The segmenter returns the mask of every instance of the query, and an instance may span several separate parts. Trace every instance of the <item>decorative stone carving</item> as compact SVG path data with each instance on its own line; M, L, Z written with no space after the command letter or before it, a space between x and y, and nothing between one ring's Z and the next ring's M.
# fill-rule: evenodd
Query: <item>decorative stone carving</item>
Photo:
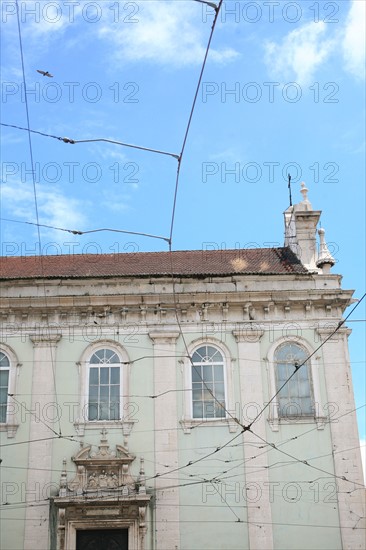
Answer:
M71 481L67 481L66 459L63 460L63 469L61 474L59 496L53 499L53 505L59 508L57 529L58 537L58 550L66 550L66 548L75 548L76 530L94 528L96 524L100 529L117 528L126 528L131 529L130 539L133 548L143 550L146 531L146 509L151 497L146 493L144 465L142 457L138 476L135 480L130 472L130 467L135 457L129 453L126 446L116 445L115 450L110 449L107 439L107 433L104 428L101 433L101 441L96 451L90 446L81 448L72 459L76 466L76 475Z
M117 445L115 451L110 450L106 435L107 431L103 428L102 433L101 441L97 451L93 451L92 446L84 447L72 458L77 467L77 473L73 480L67 483L67 490L75 494L83 494L95 491L108 491L111 489L120 489L128 494L133 494L135 482L130 473L129 468L131 463L135 457L129 454L125 447ZM61 473L60 494L65 488L65 479Z

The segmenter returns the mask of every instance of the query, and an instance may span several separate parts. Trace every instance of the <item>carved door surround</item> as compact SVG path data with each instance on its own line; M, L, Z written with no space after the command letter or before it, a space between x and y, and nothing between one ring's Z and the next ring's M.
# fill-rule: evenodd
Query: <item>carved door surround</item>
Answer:
M116 445L115 450L110 450L106 435L107 431L103 429L100 444L96 452L91 446L81 448L72 459L76 466L76 476L69 482L67 478L65 458L60 481L59 495L53 499L53 504L58 510L57 541L57 550L76 550L77 532L83 530L93 530L128 529L128 549L133 550L144 550L145 546L146 524L146 510L151 496L146 494L144 466L143 458L140 459L140 469L138 478L134 479L130 473L130 465L136 459L129 452L126 446Z

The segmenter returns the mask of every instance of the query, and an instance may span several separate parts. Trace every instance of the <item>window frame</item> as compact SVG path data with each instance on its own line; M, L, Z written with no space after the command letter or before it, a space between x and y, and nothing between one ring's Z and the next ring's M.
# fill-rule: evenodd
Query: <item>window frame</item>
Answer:
M285 396L282 398L287 401L286 407L288 412L285 414L282 413L281 395L277 395L279 418L310 418L315 417L315 412L314 395L310 364L311 359L307 359L305 363L302 362L309 356L307 350L303 346L296 342L285 342L276 347L274 354L274 366L276 385L276 392L278 392L280 388L292 373L287 371L285 380L278 380L279 370L279 365L289 364L286 360L280 361L277 354L284 348L287 346L296 346L300 351L304 358L299 358L299 364L302 364L297 374L306 372L306 379L305 377L308 392L305 399L310 399L310 406L311 410L308 412L301 411L300 400L303 396L297 395L295 397ZM298 413L289 411L288 408L291 404L292 403L300 406L300 412ZM293 386L297 377L296 374L288 381L284 389L288 390L291 385Z
M116 422L120 421L122 417L122 405L121 401L122 397L123 375L123 365L119 354L114 350L107 346L103 346L92 353L87 364L88 373L87 374L88 406L88 410L84 412L86 413L88 422ZM104 384L100 379L100 369L106 367L110 368L111 366L119 368L119 392L118 399L119 405L118 418L110 419L111 413L110 409L111 405L110 392L112 384L110 378L108 384ZM90 418L90 408L91 404L90 395L91 385L90 374L92 368L99 368L98 384L94 384L92 385L98 388L98 396L96 404L98 409L97 416L98 418ZM108 350L118 357L119 361L111 363L103 362L91 362L92 358L99 352L104 350ZM101 416L101 388L106 385L109 389L109 393L108 406L109 410L108 414L109 418L103 419L98 417ZM109 378L111 373L109 372Z
M268 407L268 419L270 426L273 431L278 431L281 424L303 424L316 423L318 429L324 429L325 423L327 419L325 415L321 414L323 410L320 387L319 371L320 365L320 355L313 356L307 360L310 390L313 408L314 413L306 415L279 415L280 405L278 396L275 397ZM277 393L276 366L276 351L285 344L292 344L297 345L304 350L308 357L315 351L305 338L296 336L288 336L276 340L268 350L267 359L269 366L268 372L269 376L269 400Z
M221 351L218 347L211 344L201 344L200 346L196 347L191 356L192 357L191 368L191 391L192 395L191 406L191 413L192 419L201 421L214 420L219 420L227 418L228 415L226 406L227 402L227 392L226 387L227 387L225 363L225 359ZM193 390L194 392L193 384L198 382L201 386L201 391L205 391L205 381L201 378L197 381L193 381L193 370L196 364L201 367L209 365L213 370L215 365L216 361L208 361L206 365L204 361L197 362L193 361L194 354L204 347L211 347L217 351L223 360L218 362L222 369L223 380L222 381L224 392L224 416L194 416L194 401L202 402L203 408L203 412L208 401L214 401L215 405L219 401L216 396L206 401L204 397L200 400L193 400ZM213 375L212 384L214 384L214 373ZM214 393L215 388L213 387L212 393ZM216 411L215 407L214 414Z
M211 346L217 349L220 353L223 359L223 367L225 406L226 412L224 417L204 418L193 418L192 363L185 353L181 361L183 364L182 378L184 391L182 393L182 418L180 422L182 426L184 433L190 433L192 428L197 427L207 427L227 425L230 432L236 432L238 428L238 424L232 419L236 416L235 412L233 380L233 359L227 346L222 342L214 338L201 338L191 342L188 347L188 352L191 357L201 346Z
M15 396L16 394L17 379L21 365L13 349L10 346L0 343L0 352L6 356L9 362L9 366L6 367L9 372L8 378L8 382L6 410L6 417L5 422L0 422L0 432L6 431L8 438L14 438L19 425L17 415L17 411L19 407L15 400L10 396ZM5 369L0 367L2 371L7 369Z
M134 412L126 396L129 396L130 360L126 351L119 343L111 340L100 340L87 347L83 352L80 361L76 363L79 372L80 388L80 395L78 416L74 421L75 427L79 435L83 435L85 429L103 426L122 426L124 435L129 435L133 424L137 420L133 418ZM89 392L90 368L94 366L101 366L102 364L120 366L120 387L119 394L120 410L119 419L112 420L108 419L102 420L89 419ZM120 360L120 363L89 363L94 354L103 349L108 349L116 353ZM126 416L123 415L126 411Z
M0 356L1 354L0 361L0 373L7 372L7 382L4 386L0 384L0 390L7 388L6 389L6 399L4 402L0 401L0 424L6 424L8 412L9 406L8 408L9 396L9 389L10 373L11 363L9 358L7 354L0 349ZM1 365L3 358L7 359L7 365ZM2 422L2 413L3 409L5 412L5 418Z

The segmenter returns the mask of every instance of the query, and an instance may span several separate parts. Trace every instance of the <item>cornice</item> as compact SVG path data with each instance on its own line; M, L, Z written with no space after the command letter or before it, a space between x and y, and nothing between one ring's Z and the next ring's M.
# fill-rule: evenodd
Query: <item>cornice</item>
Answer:
M35 347L49 346L49 344L53 344L55 345L59 342L63 335L59 334L30 334L29 337Z
M148 333L149 337L150 337L154 344L174 344L178 338L180 334L180 332L176 331L165 331L161 330L163 331L152 331Z

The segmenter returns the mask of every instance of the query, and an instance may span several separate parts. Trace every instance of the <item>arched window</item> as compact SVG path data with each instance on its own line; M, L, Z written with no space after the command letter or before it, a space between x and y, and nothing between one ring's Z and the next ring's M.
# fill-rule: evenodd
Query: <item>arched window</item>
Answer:
M314 404L311 382L309 361L305 362L309 354L303 347L293 342L285 342L275 350L274 359L276 386L276 390L278 393L279 417L288 417L311 416L315 415ZM288 380L294 372L296 373Z
M88 421L112 421L121 419L121 401L120 397L121 393L121 360L118 354L111 349L103 348L94 352L89 361L89 381L88 404Z
M204 418L206 419L225 418L226 414L225 393L224 360L222 353L215 347L211 345L202 345L193 352L192 359L192 364L191 368L192 376L192 414L193 418Z
M10 363L10 361L7 355L0 350L0 423L6 423L7 419L7 410L9 387Z

